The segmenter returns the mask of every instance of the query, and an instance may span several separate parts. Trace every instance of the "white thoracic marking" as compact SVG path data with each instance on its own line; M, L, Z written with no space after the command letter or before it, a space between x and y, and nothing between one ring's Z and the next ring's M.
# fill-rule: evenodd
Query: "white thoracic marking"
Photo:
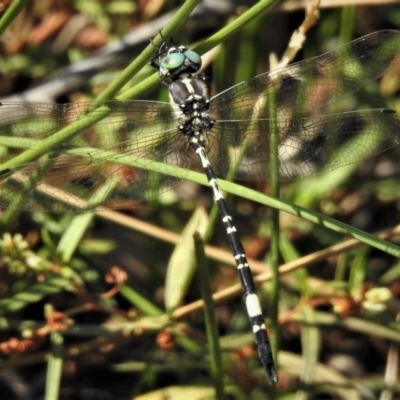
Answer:
M224 222L229 222L227 221L232 220L231 216L227 215L226 216L222 218L223 223Z
M233 232L236 232L237 231L235 227L234 226L232 227L227 228L227 233L230 234Z
M182 82L183 83L184 83L187 88L189 92L189 93L194 94L195 92L191 83L192 79L185 78L181 80Z
M256 294L253 293L248 295L247 296L245 300L246 302L246 306L249 316L252 317L262 315L262 312L258 297Z

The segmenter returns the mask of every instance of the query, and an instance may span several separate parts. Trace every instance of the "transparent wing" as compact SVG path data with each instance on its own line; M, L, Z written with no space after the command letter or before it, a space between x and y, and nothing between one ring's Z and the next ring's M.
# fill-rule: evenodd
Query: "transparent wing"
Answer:
M224 121L233 120L248 120L256 118L264 119L269 117L268 97L274 98L276 115L270 117L293 116L297 118L312 115L313 111L339 100L358 90L368 82L375 80L381 76L396 63L400 61L400 32L391 30L384 30L362 37L325 54L259 75L245 82L240 83L219 94L212 98L210 112L213 117Z
M384 30L365 36L320 56L302 61L255 77L248 81L238 84L211 99L210 114L216 121L211 133L209 154L214 163L217 175L226 176L228 170L237 171L232 176L237 179L252 180L267 180L270 174L269 163L269 141L272 122L276 123L280 139L279 145L282 179L293 179L335 169L343 165L355 162L363 158L361 149L353 149L351 154L346 153L347 158L340 157L340 161L333 153L335 149L330 147L329 143L344 143L362 134L371 156L398 143L398 116L375 110L331 115L321 115L321 108L342 98L360 89L363 85L380 77L395 64L400 61L400 31ZM328 156L336 157L336 161L332 160L325 169L321 163L322 159L328 162ZM393 137L388 137L387 126L392 130ZM383 143L377 143L374 149L372 143L379 138Z
M280 180L289 180L301 178L331 171L345 165L355 163L369 156L378 154L400 143L400 115L392 110L384 109L378 109L327 115L300 119L289 121L285 119L267 120L257 120L250 126L241 127L240 122L234 121L220 122L214 126L213 131L217 138L213 138L210 147L210 158L215 170L219 176L227 176L228 172L234 172L233 176L240 180L250 180L269 181L271 176L270 163L270 134L271 124L275 125L279 131L278 155L280 166ZM233 147L235 133L241 131L241 143ZM225 139L228 135L230 140L219 140L221 136Z
M150 170L157 162L164 163L163 170L171 165L189 168L186 142L176 127L175 117L168 103L137 101L112 101L105 104L109 111L108 115L93 126L82 131L71 139L52 147L51 151L36 160L14 170L5 170L0 178L0 208L12 208L29 210L68 211L92 209L100 204L105 207L125 207L133 203L156 195L179 183L180 179L173 178ZM88 118L84 114L92 107L91 103L59 105L40 103L25 103L3 102L0 107L0 164L27 149L40 149L42 141L78 119Z

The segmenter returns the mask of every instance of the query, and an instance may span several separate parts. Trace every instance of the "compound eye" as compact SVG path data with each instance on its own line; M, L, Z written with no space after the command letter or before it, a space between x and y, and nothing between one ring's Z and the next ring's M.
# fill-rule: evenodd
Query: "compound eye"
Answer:
M188 50L183 53L186 58L190 61L195 64L200 68L202 63L202 59L201 59L200 55L193 51L189 50Z
M167 70L172 70L178 68L183 65L185 58L185 56L181 53L172 53L164 58L161 63L161 67Z

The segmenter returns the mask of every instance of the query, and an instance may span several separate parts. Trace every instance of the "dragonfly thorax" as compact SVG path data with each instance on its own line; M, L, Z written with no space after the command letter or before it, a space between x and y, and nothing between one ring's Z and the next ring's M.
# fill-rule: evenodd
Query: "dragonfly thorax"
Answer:
M209 99L207 87L203 76L199 75L195 75L190 78L181 78L171 83L168 88L169 89L170 99L175 111L179 129L189 140L189 143L205 146L207 134L213 126L214 122L209 115Z

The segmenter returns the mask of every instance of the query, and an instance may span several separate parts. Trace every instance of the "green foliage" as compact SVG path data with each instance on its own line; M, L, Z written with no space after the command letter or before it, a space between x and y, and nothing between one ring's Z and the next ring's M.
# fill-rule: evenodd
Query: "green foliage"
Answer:
M211 202L199 189L193 189L192 182L208 185L204 175L157 163L148 166L156 176L167 172L178 179L185 178L171 202L161 196L150 203L141 203L131 210L140 220L108 211L96 212L99 200L107 196L105 185L90 201L90 213L71 215L44 213L27 214L6 210L1 219L3 235L0 241L0 267L2 285L0 294L1 334L0 350L7 358L3 369L29 366L47 360L46 399L55 399L65 383L62 368L66 360L81 360L92 375L92 366L84 355L98 356L102 367L114 375L105 381L116 399L139 398L159 389L160 380L173 379L169 389L183 393L190 389L190 398L209 398L213 385L220 385L224 374L224 389L232 398L313 397L328 393L343 398L354 398L355 393L375 393L388 386L397 395L400 389L381 372L391 365L370 342L382 340L400 341L395 306L387 292L399 278L400 247L370 233L399 222L400 192L398 182L385 168L395 170L400 149L394 148L375 162L375 168L362 161L328 174L285 185L280 192L286 201L266 196L269 188L257 186L256 190L221 180L221 188L227 192L239 230L253 258L270 258L269 238L272 231L280 235L279 258L282 263L299 262L301 269L282 276L279 290L266 284L260 287L261 297L266 300L271 292L280 317L280 327L272 326L273 331L280 333L279 368L282 382L275 391L269 387L256 355L238 290L220 295L225 304L215 307L220 325L223 371L213 353L213 374L207 374L210 354L198 300L200 291L187 272L192 262L191 233L183 229L199 201ZM212 88L218 91L268 69L268 54L273 51L282 52L296 26L288 13L267 11L271 1L261 1L195 48L202 53L220 44L223 48L213 64L214 78ZM305 34L304 55L310 57L330 50L340 43L363 35L400 20L399 9L386 7L349 8L323 11L318 24ZM115 71L104 71L101 83L93 79L87 83L85 96L91 99L100 91L99 102L110 99L127 100L143 96L159 82L155 73L127 90L131 81L148 62L162 39L158 35L130 65L116 77ZM87 51L74 44L60 54L52 54L46 46L28 43L21 50L0 59L0 73L10 78L22 72L34 78L46 76L71 61L74 53L84 58ZM71 2L73 13L91 18L93 24L113 38L122 36L132 16L142 18L139 2L108 1ZM20 143L27 151L4 163L6 143L0 145L1 168L17 168L50 151L107 115L107 108L101 106L86 117L66 126L54 136L39 143ZM391 79L387 87L399 87L400 77L391 71L381 82L339 104L345 110L391 106L399 111L399 100L394 89L386 98L382 94L386 79ZM217 267L234 265L229 254L219 254L228 246L220 226L216 222L211 243L216 249L205 249ZM187 1L161 33L167 38L184 25L196 1ZM339 372L327 359L343 353L351 354L358 367L367 370L352 379L350 366ZM216 268L211 285L214 291L237 283L235 272L232 268ZM179 270L168 243L178 243L176 233L185 235L178 250L184 284L178 289L172 285ZM131 167L143 167L141 161L109 149L107 156ZM17 8L0 19L0 33L11 24L18 12ZM353 237L364 245L335 249L345 237ZM267 206L280 211L280 225L271 226ZM122 371L134 374L129 386L120 386ZM362 354L372 351L378 366L362 359ZM85 371L75 369L72 381L79 382ZM81 157L94 157L84 148L75 148ZM163 305L173 294L179 294L170 308ZM361 146L356 141L347 143L350 153ZM189 41L189 36L175 37L175 42ZM44 311L47 304L55 310L49 314ZM189 196L181 195L180 190L188 190ZM384 295L377 297L371 287ZM165 284L165 274L173 278ZM104 91L103 83L111 83ZM362 11L371 18L362 18ZM354 348L349 352L346 343Z

